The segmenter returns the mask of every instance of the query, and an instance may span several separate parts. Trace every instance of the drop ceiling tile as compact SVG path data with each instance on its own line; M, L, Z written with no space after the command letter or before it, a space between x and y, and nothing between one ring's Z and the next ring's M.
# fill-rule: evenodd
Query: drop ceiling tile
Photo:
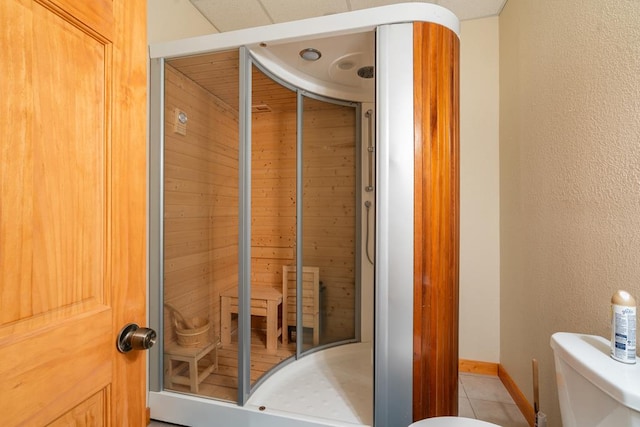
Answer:
M190 0L195 7L221 32L266 25L273 23L263 9L258 0L235 0L231 1L209 0Z
M347 0L325 0L321 1L315 0L260 0L274 21L278 23L315 17L350 11L348 10Z
M271 24L277 22L285 22L336 13L402 3L408 0L259 0L189 0L220 32ZM459 19L464 20L499 15L507 0L416 0L420 2L438 4L451 10Z
M438 0L437 3L453 12L461 20L475 19L484 17L495 16L499 14L506 0Z

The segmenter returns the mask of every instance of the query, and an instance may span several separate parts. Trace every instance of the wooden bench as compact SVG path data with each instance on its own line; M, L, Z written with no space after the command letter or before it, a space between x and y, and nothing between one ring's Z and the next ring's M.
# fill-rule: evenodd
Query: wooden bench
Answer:
M176 343L170 343L165 347L164 354L165 380L167 388L172 388L174 384L189 385L191 393L199 393L199 386L205 378L218 368L218 357L217 350L219 345L219 341L213 343L209 343L196 347L185 347L181 346ZM207 355L211 355L207 364L203 365L200 363Z

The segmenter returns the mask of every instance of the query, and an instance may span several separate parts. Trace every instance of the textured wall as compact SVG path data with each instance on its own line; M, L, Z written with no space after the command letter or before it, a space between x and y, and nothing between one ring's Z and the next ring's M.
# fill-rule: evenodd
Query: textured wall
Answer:
M459 358L499 363L499 342L500 338L499 311L500 288L499 275L499 157L498 131L499 123L499 57L498 17L493 17L461 22L460 83L461 180L460 185L460 319Z
M522 390L531 398L531 358L538 358L541 365L541 406L550 416L549 425L561 425L549 337L555 331L581 332L609 336L609 300L616 288L626 289L640 299L640 112L640 3L636 0L598 1L511 0L500 15L500 110L501 362Z

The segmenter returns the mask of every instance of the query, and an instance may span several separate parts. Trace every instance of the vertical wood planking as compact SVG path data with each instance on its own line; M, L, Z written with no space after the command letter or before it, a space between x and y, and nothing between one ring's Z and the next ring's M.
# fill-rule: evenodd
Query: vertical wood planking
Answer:
M414 420L443 415L458 415L458 280L459 244L459 40L453 32L437 24L415 23L414 28L415 152L414 330L414 391L413 414Z

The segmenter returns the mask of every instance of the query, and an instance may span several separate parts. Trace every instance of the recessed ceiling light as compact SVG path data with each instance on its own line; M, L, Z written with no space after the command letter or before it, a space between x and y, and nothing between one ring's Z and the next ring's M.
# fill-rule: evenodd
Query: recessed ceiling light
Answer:
M299 53L300 57L308 61L317 61L322 56L320 51L316 49L312 48L308 48L301 50Z

